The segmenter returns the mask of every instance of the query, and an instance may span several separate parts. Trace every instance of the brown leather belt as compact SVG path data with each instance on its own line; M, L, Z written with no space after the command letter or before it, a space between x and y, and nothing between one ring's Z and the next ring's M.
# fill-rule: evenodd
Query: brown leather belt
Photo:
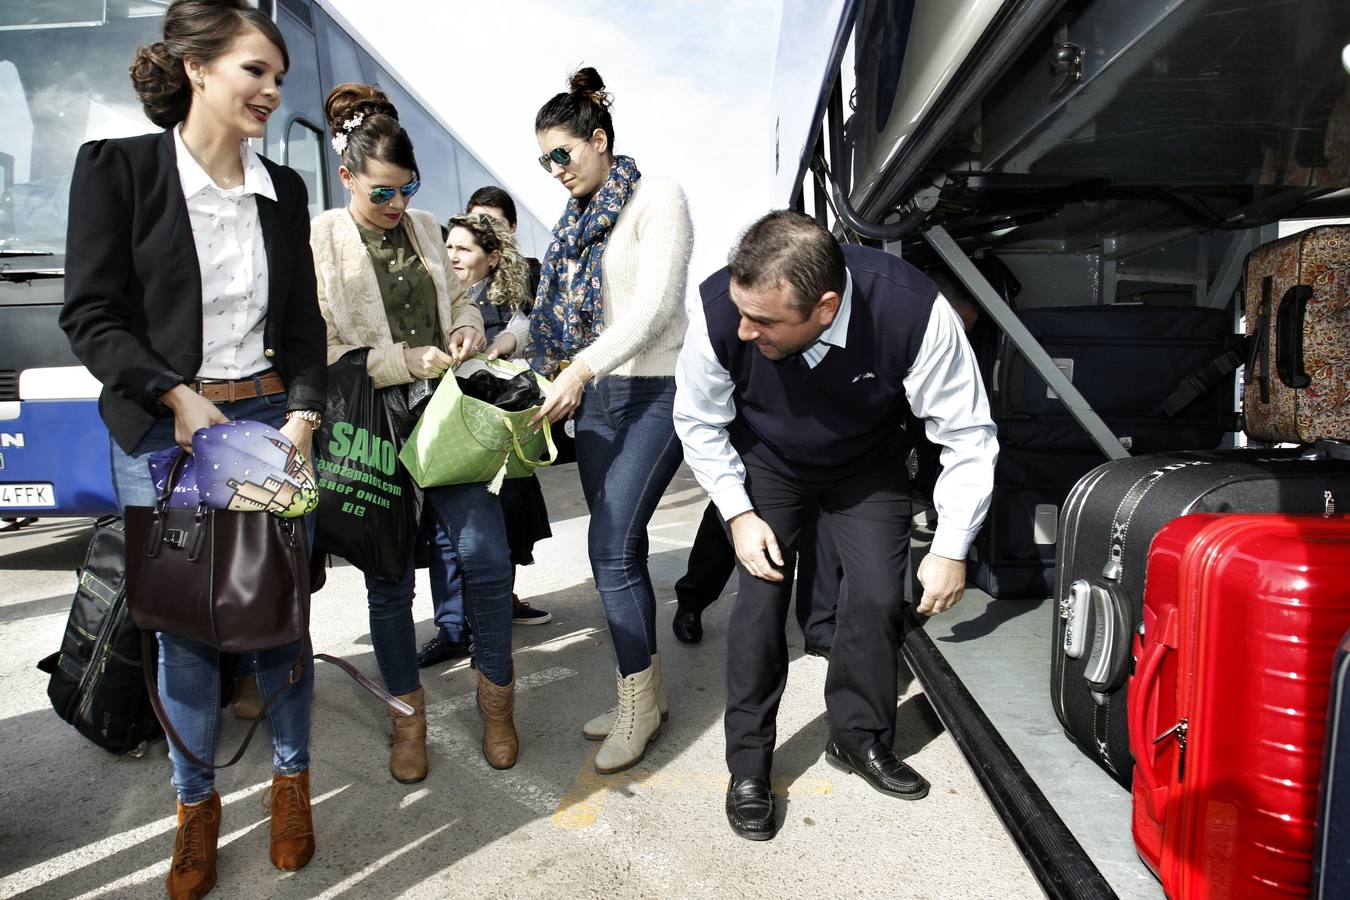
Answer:
M211 402L232 402L281 393L286 391L286 386L281 376L273 370L260 375L234 381L207 381L187 383L189 387Z

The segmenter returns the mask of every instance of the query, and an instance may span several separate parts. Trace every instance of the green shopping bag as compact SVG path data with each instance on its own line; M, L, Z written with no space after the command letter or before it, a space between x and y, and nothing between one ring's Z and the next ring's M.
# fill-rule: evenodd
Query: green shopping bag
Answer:
M548 421L541 420L542 428L534 432L526 423L540 410L538 405L519 412L506 411L487 402L464 394L456 378L484 371L506 380L530 369L525 364L506 360L489 360L482 354L460 365L450 377L443 377L398 457L421 488L458 484L488 482L489 491L497 494L505 477L525 477L539 467L549 465L557 456ZM536 374L542 392L548 382Z

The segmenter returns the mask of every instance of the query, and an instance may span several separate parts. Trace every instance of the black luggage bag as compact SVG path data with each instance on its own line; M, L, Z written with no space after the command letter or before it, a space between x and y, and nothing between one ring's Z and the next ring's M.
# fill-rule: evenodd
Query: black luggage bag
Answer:
M970 551L971 582L991 596L1000 599L1042 599L1051 595L1053 588L1058 521L1065 499L1079 479L1104 461L1102 453L1030 451L1010 446L1000 447L989 511Z
M56 713L90 741L115 754L133 751L162 732L149 701L142 668L141 634L129 617L125 584L125 543L122 519L110 516L99 519L82 568L60 650L40 661L37 667L50 675L48 694Z
M1338 646L1331 675L1330 696L1313 862L1312 896L1318 900L1328 900L1350 896L1350 631Z
M1068 496L1059 524L1051 648L1051 696L1055 711L1068 736L1122 785L1130 786L1133 760L1129 751L1125 686L1132 664L1132 638L1141 623L1147 557L1153 537L1168 521L1187 513L1258 512L1313 513L1350 509L1350 463L1344 447L1324 442L1303 450L1238 450L1161 453L1106 462L1083 478Z
M1227 355L1242 339L1233 333L1232 314L1219 308L1165 307L1120 304L1109 306L1037 308L1018 313L1023 323L1131 453L1215 448L1236 425L1232 374L1222 376L1170 416L1163 407L1179 385ZM999 348L991 407L1001 445L1043 450L1092 452L1095 448L1090 436L1073 418L1057 396L1006 339Z

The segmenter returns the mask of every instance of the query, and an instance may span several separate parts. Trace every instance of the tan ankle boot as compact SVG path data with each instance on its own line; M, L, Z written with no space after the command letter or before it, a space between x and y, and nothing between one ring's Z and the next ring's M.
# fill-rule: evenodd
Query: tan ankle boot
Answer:
M213 793L208 800L189 806L177 803L178 826L171 865L166 881L167 896L173 900L198 900L208 894L216 884L216 865L221 806L220 795Z
M583 726L583 735L586 740L603 741L613 729L618 710L617 705L609 710L587 721ZM651 655L656 687L656 696L658 710L663 723L669 719L667 699L663 687L660 652Z
M656 700L655 683L655 664L642 671L625 677L617 673L618 707L613 729L605 739L595 758L595 769L601 774L611 774L631 767L641 760L648 745L658 738L661 728L661 719Z
M230 705L233 715L238 719L251 721L258 718L262 714L263 702L257 684L257 679L255 673L249 673L236 679L234 689L233 699Z
M482 745L485 758L492 767L498 769L507 769L513 767L518 755L519 743L513 720L515 679L505 686L495 685L479 671L478 676L477 703L484 726Z
M425 779L428 769L426 746L426 722L424 689L420 687L415 691L396 697L413 707L414 713L407 717L391 711L392 721L391 747L389 767L390 773L396 781L407 784L420 782Z
M309 771L305 770L293 775L275 773L271 786L262 799L263 809L271 812L271 831L269 856L274 866L282 871L293 871L304 867L313 857L315 846L310 800Z

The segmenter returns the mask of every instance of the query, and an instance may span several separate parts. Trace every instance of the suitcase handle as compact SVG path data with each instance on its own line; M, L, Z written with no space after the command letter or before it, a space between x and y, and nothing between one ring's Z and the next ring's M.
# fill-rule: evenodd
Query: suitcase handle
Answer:
M1276 313L1275 342L1275 366L1278 377L1285 386L1296 389L1307 388L1311 382L1304 365L1303 343L1304 323L1307 305L1313 294L1313 288L1308 285L1294 285L1288 289L1281 299Z
M1156 696L1156 685L1163 661L1169 649L1160 639L1149 644L1144 650L1141 663L1127 690L1128 737L1137 775L1143 783L1145 791L1151 794L1166 788L1160 782L1155 770L1156 759L1155 744L1152 739L1156 727L1152 715L1154 709L1149 700Z

